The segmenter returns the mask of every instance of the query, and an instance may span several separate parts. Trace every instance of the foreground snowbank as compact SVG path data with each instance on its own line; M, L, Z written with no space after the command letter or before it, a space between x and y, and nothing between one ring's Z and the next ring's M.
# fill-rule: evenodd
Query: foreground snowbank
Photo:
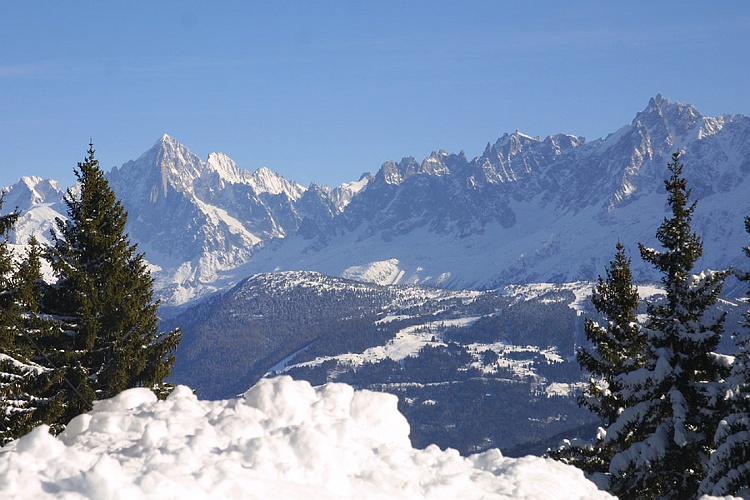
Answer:
M496 450L464 458L453 450L442 451L433 445L424 450L413 449L408 439L409 425L397 409L397 400L393 395L355 390L345 384L330 384L317 388L288 377L265 379L246 392L243 398L221 401L199 401L188 387L179 386L166 401L159 401L146 389L127 390L113 399L97 402L92 412L76 417L58 438L50 436L44 426L0 450L0 498L39 498L50 497L110 499L169 498L520 498L608 498L607 494L598 490L577 469L537 457L505 458Z

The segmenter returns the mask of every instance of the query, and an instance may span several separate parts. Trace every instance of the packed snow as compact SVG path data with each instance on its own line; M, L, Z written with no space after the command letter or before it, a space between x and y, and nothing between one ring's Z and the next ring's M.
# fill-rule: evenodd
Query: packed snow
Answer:
M60 436L53 437L44 426L0 449L0 498L94 498L98 499L181 498L400 498L589 499L612 498L583 477L581 470L547 459L532 456L516 459L503 457L497 449L463 458L454 450L441 450L434 445L418 451L410 446L408 421L397 411L397 397L388 394L354 390L348 385L331 383L317 388L285 376L262 380L239 398L220 401L200 401L187 386L180 386L164 401L158 401L148 389L129 389L112 399L96 402L93 411L75 418Z

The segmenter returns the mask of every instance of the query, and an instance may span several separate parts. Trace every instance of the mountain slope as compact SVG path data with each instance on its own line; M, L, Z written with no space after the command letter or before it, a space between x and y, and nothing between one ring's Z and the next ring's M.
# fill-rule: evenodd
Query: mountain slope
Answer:
M576 394L588 382L573 353L585 341L584 318L601 320L589 300L592 283L513 285L498 291L451 290L416 286L384 286L325 276L313 271L256 274L229 290L193 306L163 325L164 329L182 326L184 339L178 349L172 381L192 386L203 399L220 399L239 393L262 377L285 373L318 385L333 381L399 395L399 408L410 422L412 443L419 447L433 443L469 454L496 446L510 453L524 454L558 444L551 438L567 429L567 438L593 436L595 417L576 404ZM722 300L717 308L727 313L727 330L718 351L727 354L734 352L733 336L747 307L742 301ZM664 292L648 285L639 289L640 296L657 301Z
M399 286L382 286L329 277L306 271L255 275L230 290L190 308L169 323L183 327L184 339L178 350L172 381L193 387L201 398L214 399L231 396L269 372L284 372L317 385L333 380L400 395L400 407L411 423L411 439L418 447L434 443L469 453L497 446L504 449L550 437L558 432L591 422L591 417L568 394L582 379L576 364L563 359L572 357L579 322L571 303L582 303L588 284L509 289L507 294ZM479 412L473 419L460 416L470 408ZM480 414L492 418L477 426Z
M205 397L213 398L230 396L253 382L279 361L314 342L319 346L326 346L327 352L341 352L377 344L387 339L392 329L375 323L388 314L397 314L429 307L436 309L467 300L472 301L481 294L475 292L389 287L324 276L318 273L304 272L258 274L242 281L230 290L200 303L168 322L190 332L184 336L173 373L173 379L189 384Z

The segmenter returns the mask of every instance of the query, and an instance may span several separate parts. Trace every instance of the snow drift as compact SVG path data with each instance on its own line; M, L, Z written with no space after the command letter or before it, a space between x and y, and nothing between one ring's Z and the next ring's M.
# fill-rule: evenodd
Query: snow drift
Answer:
M537 457L505 458L496 450L463 458L454 450L442 451L434 445L418 451L409 444L409 425L397 409L397 397L387 394L353 390L349 385L332 383L317 388L284 376L262 380L240 398L220 401L202 401L186 386L178 386L166 401L159 401L146 389L130 389L112 399L96 402L93 411L76 417L59 437L52 437L44 425L0 450L0 497L7 498L208 498L532 498L581 499L610 498L607 493L600 491L575 468Z

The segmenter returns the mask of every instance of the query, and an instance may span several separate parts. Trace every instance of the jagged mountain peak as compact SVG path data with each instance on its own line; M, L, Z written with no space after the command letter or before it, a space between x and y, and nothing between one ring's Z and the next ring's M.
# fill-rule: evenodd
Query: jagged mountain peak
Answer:
M465 166L467 162L464 151L461 151L457 154L452 154L442 149L438 151L434 152L423 161L421 165L421 172L431 175L437 176L448 175L454 170Z
M523 153L529 149L544 145L548 146L558 154L562 151L572 148L579 147L587 143L586 138L582 136L560 133L546 136L543 140L538 137L532 137L519 131L517 131L512 134L505 133L493 143L488 142L481 158L509 160L516 156Z
M391 161L384 162L380 169L374 177L376 182L393 185L398 185L412 177L421 174L439 177L449 175L455 171L465 167L468 163L464 151L460 151L458 154L450 153L443 149L433 152L420 163L413 157L405 157L398 163Z
M224 152L211 152L205 162L186 146L168 134L164 134L152 147L141 155L137 160L128 162L120 167L114 167L110 173L111 177L128 177L135 181L152 183L150 199L155 202L155 196L166 196L169 188L185 193L192 193L198 180L203 187L210 186L223 187L227 184L247 184L258 194L266 193L273 194L285 193L292 199L298 199L306 189L295 182L286 180L280 175L265 167L261 167L252 173L242 168ZM158 192L153 191L158 185Z
M421 167L414 157L404 157L399 163L389 160L383 163L381 167L375 175L376 182L395 185L401 184L403 181L419 172Z
M490 183L515 181L532 170L529 160L522 158L531 150L536 151L538 147L544 156L559 155L563 152L587 144L585 137L569 134L561 134L549 135L543 140L538 137L532 137L517 130L511 134L505 133L493 143L488 142L481 156L468 161L463 149L458 153L450 153L443 149L435 150L420 163L412 157L405 157L399 162L385 161L374 177L376 184L399 185L413 176L423 174L437 177L458 175L472 177L467 181L473 186L477 181L477 175Z
M40 176L22 176L16 184L21 185L28 187L26 188L33 189L37 185L43 180ZM57 181L52 181L55 182Z
M193 181L199 178L204 168L204 164L201 159L181 143L167 134L163 134L151 147L135 160L127 162L119 167L114 167L108 174L110 181L117 181L121 184L130 186L131 192L143 194L153 204L161 197L166 197L170 188L182 192L188 192L192 190Z
M31 236L35 236L40 242L49 243L48 235L55 224L55 219L65 213L65 207L63 203L64 192L60 189L57 181L36 176L24 176L16 183L4 189L5 195L3 201L3 214L17 209L20 215L11 233L10 242L19 245L25 245ZM76 185L70 190L75 191Z
M221 181L232 183L242 183L247 182L250 177L249 172L241 169L234 160L224 153L220 152L211 152L205 164L205 168L207 172L217 174Z
M366 190L370 184L374 180L374 176L369 172L364 172L357 181L345 183L342 184L336 188L330 190L330 196L336 207L339 212L342 212L354 197Z
M58 202L62 197L63 193L59 186L58 182L52 179L47 179L37 176L22 176L17 183L4 189L5 194L4 201L4 208L18 208L23 211L28 209L35 205L41 204Z
M154 146L151 151L155 154L155 165L160 168L163 182L171 181L173 185L181 187L188 187L196 178L200 177L204 165L200 158L178 141L165 134Z
M669 100L660 93L649 99L647 107L639 114L655 112L663 116L673 115L676 113L687 114L696 117L702 116L692 104Z
M659 160L663 157L668 158L675 150L683 150L695 141L718 132L723 127L723 120L704 116L692 105L671 101L659 93L650 99L646 108L636 114L630 124L622 127L602 140L595 141L594 146L600 148L601 154L614 155L619 150L632 150L629 160L621 164L619 169L623 176L622 193L628 193L623 199L629 198L631 194L638 190L638 183L653 184L653 180L662 176L666 163Z
M510 158L520 153L530 145L541 142L539 138L532 137L517 130L511 134L506 133L497 140L494 145L495 149L507 158Z
M163 145L161 144L168 145L166 144L177 146L182 144L177 140L165 132L156 142L155 145Z
M202 164L201 160L181 142L166 134L156 141L152 147L141 156L149 156L157 158L161 165L168 163L194 167ZM195 168L195 173L198 174L200 169Z
M665 98L661 93L657 93L657 95L649 99L648 108L659 108L673 104L669 99Z
M39 194L43 201L47 199L50 195L55 196L62 192L57 181L48 177L47 179L37 176L24 176L19 180L19 184L22 184Z
M698 124L702 124L704 117L693 105L673 102L659 94L657 96L650 99L647 107L642 111L637 114L632 123L633 126L639 128L644 127L652 131L665 128L672 138L677 138L685 135Z
M350 189L358 192L363 190L375 177L369 172L365 172L361 174L357 181L350 182L342 184L339 188L344 189Z
M281 175L266 167L261 167L252 173L248 179L249 183L258 194L265 193L276 195L284 193L292 200L296 200L300 198L305 191L305 188L297 182L287 180Z
M554 134L546 137L541 143L549 144L559 152L567 149L580 146L586 143L585 137L567 134Z

